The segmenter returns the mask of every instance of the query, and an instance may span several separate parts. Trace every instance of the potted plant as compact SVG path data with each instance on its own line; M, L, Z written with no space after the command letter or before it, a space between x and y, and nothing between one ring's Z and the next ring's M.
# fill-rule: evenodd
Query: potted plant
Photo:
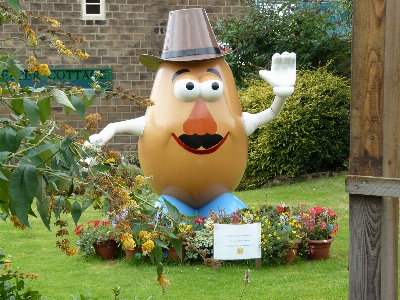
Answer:
M295 213L297 218L301 225L299 228L298 232L305 242L304 246L310 259L325 259L328 257L330 246L334 239L333 236L337 234L339 227L337 222L338 216L332 209L324 207L317 206L307 209L305 205L301 205Z
M261 224L261 238L262 260L263 264L274 265L284 263L291 263L296 259L297 253L297 247L300 242L301 238L297 231L300 227L300 223L298 221L293 215L289 207L283 203L280 205L262 205L257 209L253 208L243 212L243 218L247 223L260 222Z
M192 221L192 225L186 233L187 246L185 247L186 251L186 259L190 261L196 261L202 259L204 264L211 265L216 269L220 264L220 260L213 260L214 250L214 224L227 224L238 225L243 224L242 211L238 210L230 214L226 213L222 208L217 211L210 211L207 218L205 217L198 217Z
M120 229L114 226L108 221L92 220L85 226L81 224L76 227L74 231L79 237L77 241L78 248L80 253L82 254L84 258L87 258L95 253L105 259L111 259L116 257L117 249L117 245L119 241L121 232Z

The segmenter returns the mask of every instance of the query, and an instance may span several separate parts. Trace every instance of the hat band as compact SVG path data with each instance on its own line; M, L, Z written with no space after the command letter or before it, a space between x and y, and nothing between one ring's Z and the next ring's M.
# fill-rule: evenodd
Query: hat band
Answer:
M176 58L177 57L190 56L208 54L217 54L221 55L221 50L217 47L208 47L204 48L199 48L183 50L175 51L170 51L162 53L161 58L164 59Z

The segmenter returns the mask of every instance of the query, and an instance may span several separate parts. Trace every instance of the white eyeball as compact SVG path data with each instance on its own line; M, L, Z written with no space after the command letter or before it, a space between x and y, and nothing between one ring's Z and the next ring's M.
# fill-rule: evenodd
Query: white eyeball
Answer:
M201 98L205 100L205 101L212 102L217 100L221 97L223 90L223 85L222 81L218 80L208 80L201 83Z
M179 80L175 82L174 89L174 93L177 98L182 101L188 102L196 100L200 97L200 92L201 90L200 83L196 81L188 79L182 79L184 80Z

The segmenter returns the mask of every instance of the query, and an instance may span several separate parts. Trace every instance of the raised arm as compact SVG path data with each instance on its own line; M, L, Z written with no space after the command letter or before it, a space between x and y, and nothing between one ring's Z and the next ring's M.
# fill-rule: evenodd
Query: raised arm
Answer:
M293 94L296 77L296 54L294 53L283 52L282 54L275 53L272 58L271 71L263 70L259 72L260 76L271 85L276 96L272 104L268 109L256 114L251 114L244 111L243 116L245 121L246 131L248 136L255 131L258 127L267 123L276 118L280 113L288 97Z

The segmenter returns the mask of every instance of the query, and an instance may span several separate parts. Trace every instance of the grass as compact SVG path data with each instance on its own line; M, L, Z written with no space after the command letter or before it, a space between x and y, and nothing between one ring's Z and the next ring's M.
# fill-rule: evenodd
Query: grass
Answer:
M216 271L209 267L197 265L166 263L164 269L171 284L164 296L156 281L156 267L145 263L132 262L121 258L113 262L105 261L95 258L84 260L78 256L66 257L55 245L56 239L54 231L48 232L39 220L31 219L32 229L21 230L13 228L10 223L0 222L0 247L4 248L6 254L12 254L13 268L28 273L39 273L38 280L26 280L32 288L38 290L50 300L72 299L71 294L83 294L90 293L92 297L100 299L113 299L112 287L121 286L121 297L128 300L137 298L142 299L179 299L342 299L347 299L348 287L348 235L349 229L348 196L344 191L344 175L272 187L258 190L234 193L249 206L264 203L267 194L268 203L277 204L283 201L290 206L297 202L330 207L339 214L339 222L340 230L331 247L330 258L324 261L299 260L294 264L275 267L264 267L259 270L255 269L253 260L230 262L226 262ZM101 217L92 210L82 216L82 222ZM247 268L251 269L250 284L244 287L243 280ZM71 220L69 227L71 242L77 241L73 231L74 226Z

